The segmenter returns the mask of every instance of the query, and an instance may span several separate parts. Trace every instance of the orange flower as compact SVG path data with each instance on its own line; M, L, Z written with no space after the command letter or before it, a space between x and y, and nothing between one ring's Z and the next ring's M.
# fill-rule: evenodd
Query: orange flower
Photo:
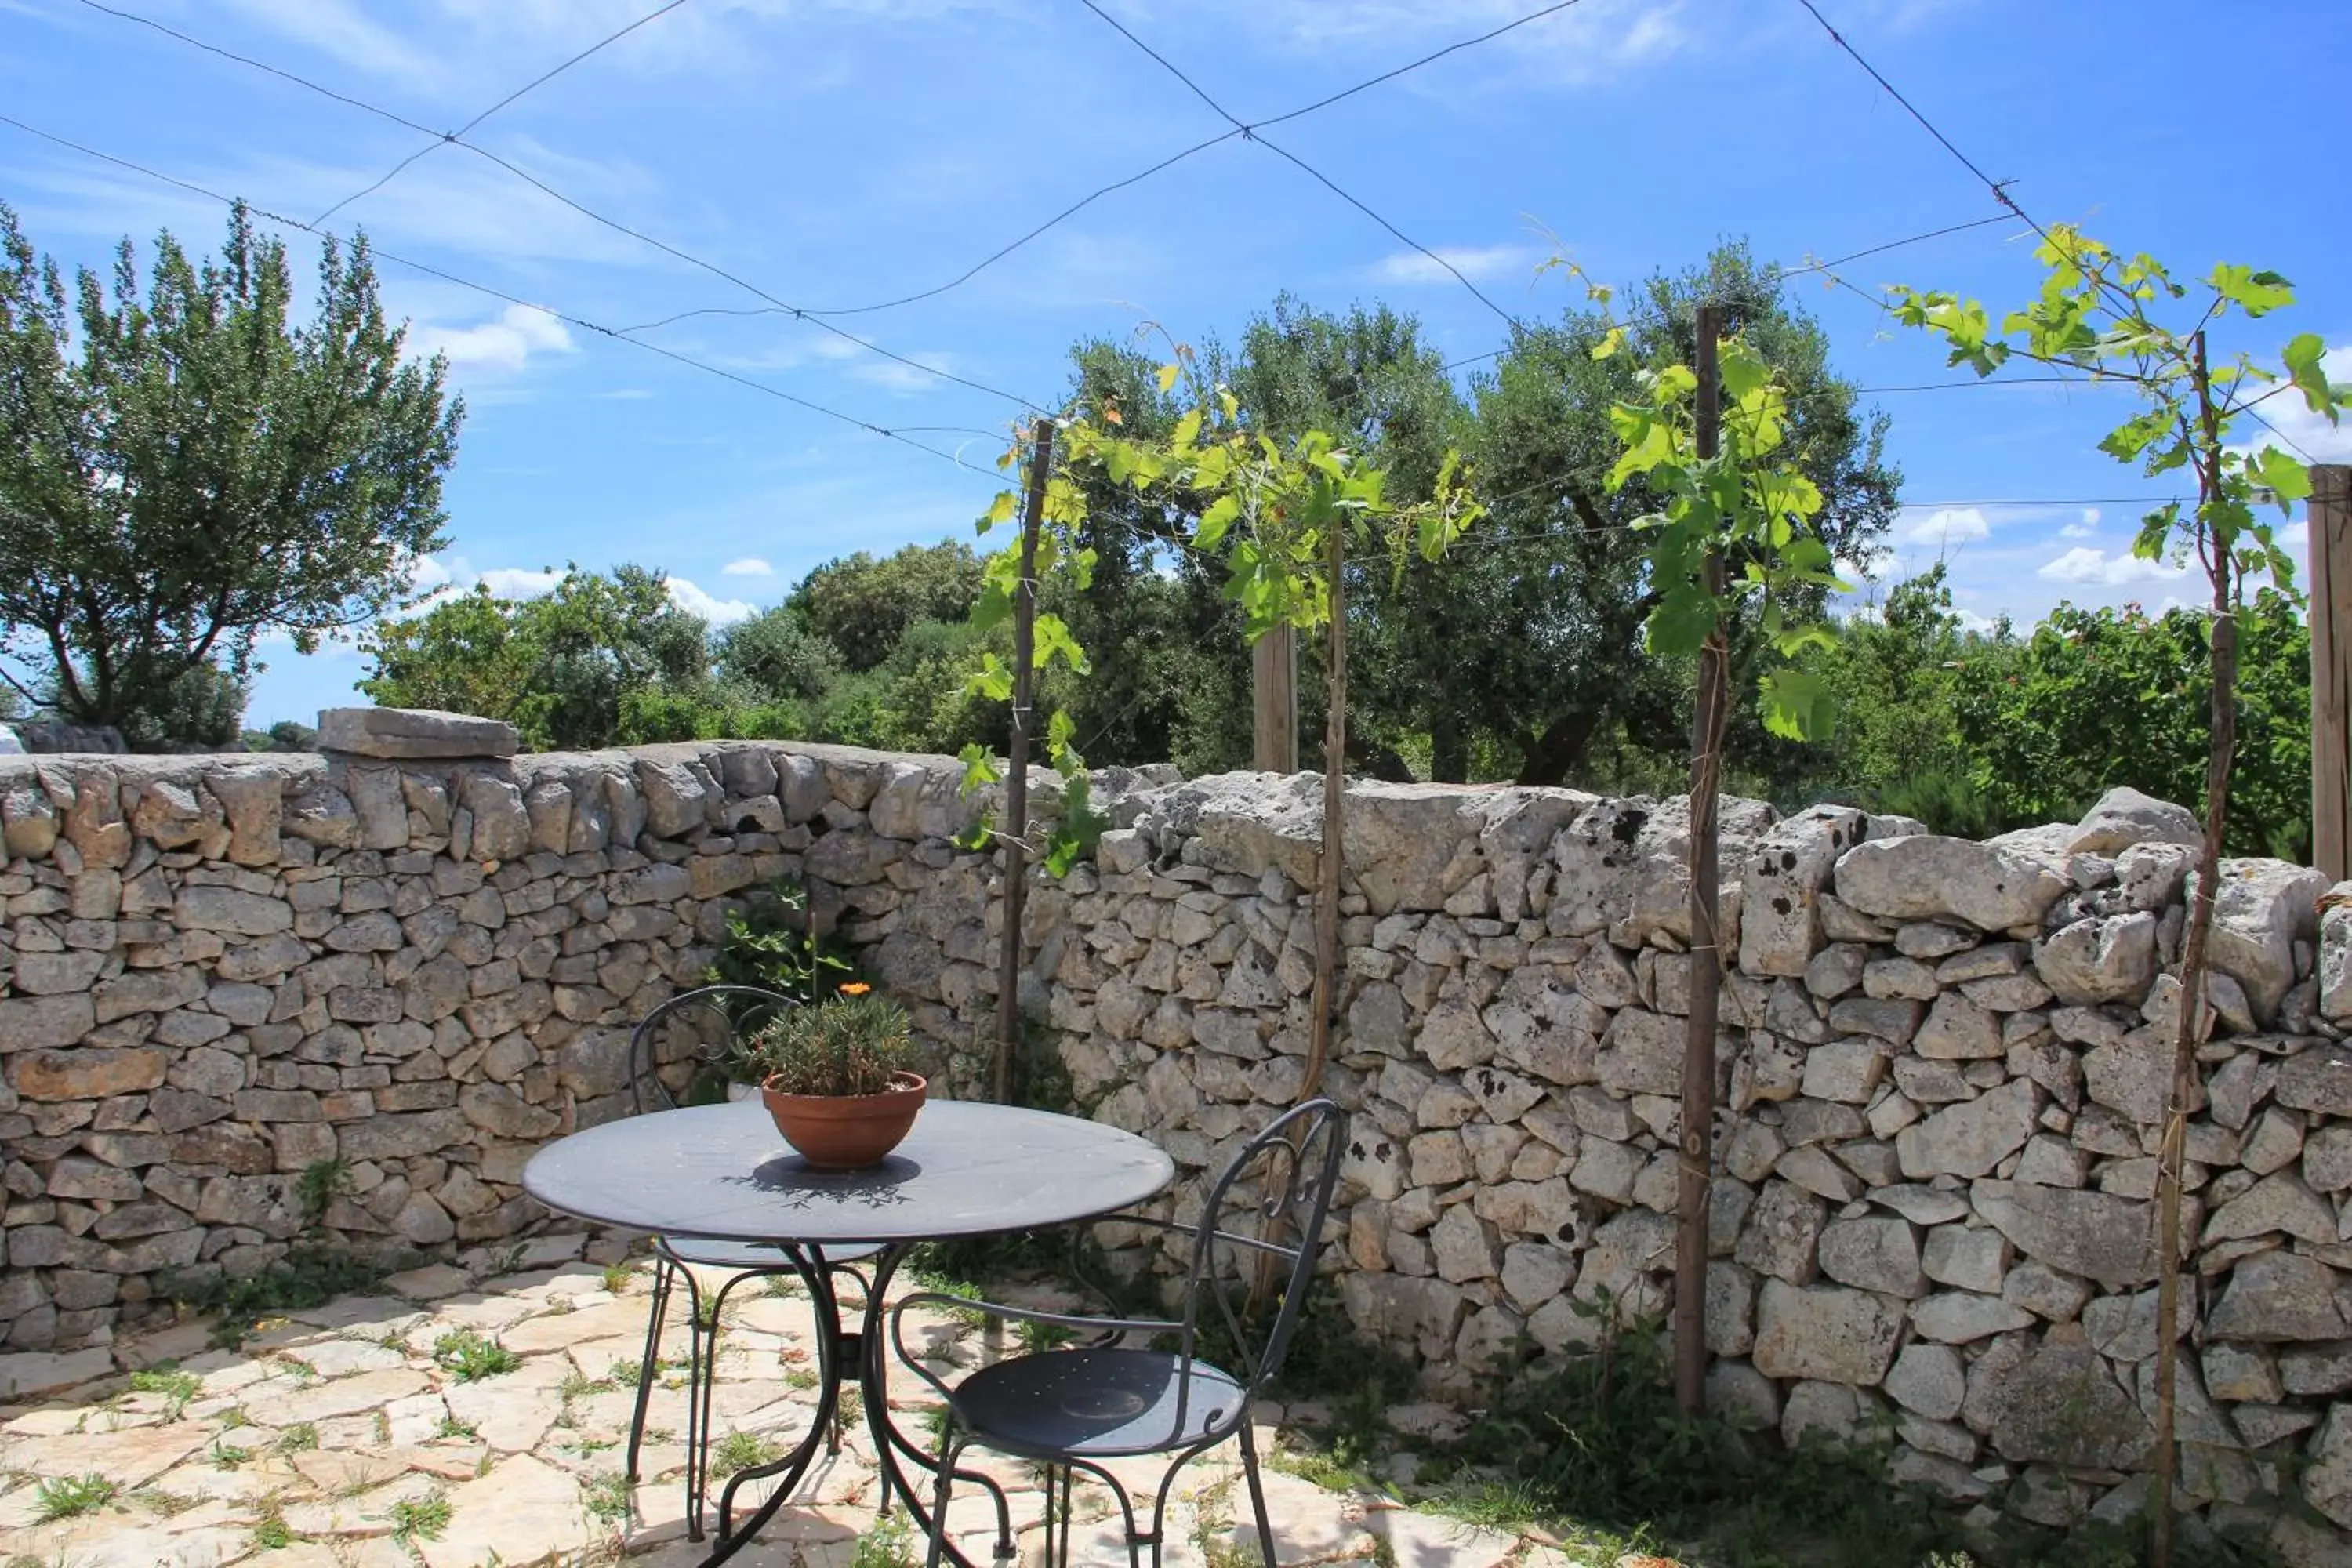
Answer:
M847 996L859 996L868 994L872 988L867 983L846 983L839 985L838 990L841 994Z

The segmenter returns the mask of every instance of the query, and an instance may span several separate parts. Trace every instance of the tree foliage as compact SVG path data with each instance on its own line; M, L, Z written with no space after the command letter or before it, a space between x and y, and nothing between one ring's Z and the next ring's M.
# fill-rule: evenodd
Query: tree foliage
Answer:
M1893 587L1877 615L1842 623L1834 645L1810 661L1839 702L1839 730L1815 768L1785 781L1788 798L1837 797L1920 818L1937 831L1979 837L2048 822L2077 820L2107 787L2126 784L2167 800L2193 804L2201 798L2208 759L2210 687L2209 620L2197 610L2060 606L2036 626L1967 632L1952 610L1940 569ZM2306 859L2310 850L2309 629L2284 595L2261 594L2240 616L2239 737L2227 846L2231 853Z
M386 323L366 243L323 245L310 321L289 324L293 289L283 244L257 236L246 210L234 209L219 259L194 260L169 233L160 236L144 290L130 240L120 247L110 285L85 268L69 292L54 260L37 258L11 211L0 206L0 680L74 723L118 725L136 745L218 744L236 735L237 715L222 705L244 682L262 633L282 630L303 650L394 605L415 558L442 545L441 479L453 460L463 405L444 397L444 364L403 359L404 330Z
M381 705L446 709L508 721L530 750L571 749L695 738L710 693L707 626L670 601L662 574L625 564L608 576L571 567L546 596L518 601L499 598L481 586L440 603L420 616L381 623L363 636L362 647L373 667L359 689Z

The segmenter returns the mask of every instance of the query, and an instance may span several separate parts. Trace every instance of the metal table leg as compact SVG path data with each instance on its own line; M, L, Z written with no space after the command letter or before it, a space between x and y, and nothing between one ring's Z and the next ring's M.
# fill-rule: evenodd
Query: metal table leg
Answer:
M909 1249L901 1245L879 1256L860 1335L862 1398L887 1510L894 1498L906 1510L919 1535L929 1536L932 1513L923 1489L916 1485L899 1461L902 1455L926 1475L936 1475L940 1458L902 1433L891 1416L887 1394L889 1340L884 1319L884 1302L891 1279ZM999 1563L1009 1562L1015 1554L1008 1497L992 1477L960 1468L954 1472L957 1481L976 1484L992 1498L997 1516L998 1536L994 1556ZM960 1568L980 1568L950 1542L944 1543L944 1554Z
M720 1493L718 1524L710 1552L703 1560L702 1568L716 1568L749 1542L796 1490L826 1442L837 1410L845 1352L853 1340L841 1331L838 1302L822 1257L814 1259L793 1254L799 1276L811 1295L818 1359L818 1404L808 1431L792 1453L769 1464L740 1471L728 1480ZM731 1522L735 1498L742 1485L782 1476L772 1495L738 1527Z

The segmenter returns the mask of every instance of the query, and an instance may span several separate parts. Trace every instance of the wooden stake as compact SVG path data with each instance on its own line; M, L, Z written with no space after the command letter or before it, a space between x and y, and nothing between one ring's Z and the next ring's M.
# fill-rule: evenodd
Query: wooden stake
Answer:
M2315 464L2309 469L2314 490L2308 500L2313 782L2313 864L2334 882L2352 879L2352 465Z
M1310 1052L1297 1098L1301 1102L1318 1093L1329 1052L1338 961L1341 876L1344 860L1343 807L1347 727L1346 598L1344 584L1345 540L1343 521L1335 516L1327 525L1324 563L1328 582L1328 710L1325 747L1322 842L1319 866Z
M2208 949L2227 814L2230 779L2236 736L2235 695L2238 629L2233 612L2231 556L2206 535L2201 507L2220 494L2221 432L2207 366L2205 336L2200 331L2192 338L2193 378L2202 437L2197 459L2200 505L2198 532L2212 585L2210 737L2203 833L2182 958L2174 1054L2160 1152L2155 1439L2151 1453L2154 1489L2151 1549L2152 1568L2171 1568L2174 1560L2178 1331L2182 1243L2182 1189L2187 1118L2200 1087L2196 1053L2202 1031Z
M1003 921L999 968L995 1050L991 1079L992 1100L1002 1104L1009 1099L1012 1060L1020 1027L1018 1002L1027 829L1027 773L1034 692L1034 634L1035 612L1035 559L1045 489L1050 478L1054 426L1043 416L1035 420L1020 549L1020 575L1014 601L1013 692L1008 750L1004 822L1001 837L1003 858Z
M1717 943L1719 760L1727 718L1727 643L1719 617L1699 655L1694 717L1689 806L1690 956L1686 1030L1681 1090L1675 1319L1675 1391L1679 1406L1694 1415L1703 1410L1706 1375L1705 1310L1711 1199L1712 1134L1720 958ZM1716 458L1719 448L1719 307L1702 304L1696 311L1696 452L1701 460ZM1710 551L1703 566L1708 593L1719 600L1724 592L1724 565L1718 553Z
M1253 647L1253 767L1259 771L1288 774L1297 770L1297 719L1295 629L1286 623L1268 631Z

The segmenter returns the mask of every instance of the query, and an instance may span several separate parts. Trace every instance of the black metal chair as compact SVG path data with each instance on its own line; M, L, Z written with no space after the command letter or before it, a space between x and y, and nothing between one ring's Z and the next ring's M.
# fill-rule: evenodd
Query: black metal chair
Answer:
M852 1265L882 1250L871 1246L823 1248L660 1236L653 1237L654 1288L626 1452L625 1478L635 1483L651 1389L658 1373L660 1343L672 1292L682 1280L688 1293L689 1344L687 1451L687 1527L689 1540L702 1540L720 1313L729 1296L741 1284L781 1277L797 1277L820 1308L816 1348L819 1376L830 1379L835 1347L824 1327L832 1319L820 1304L831 1300L831 1272L845 1272L870 1290L870 1281ZM654 1008L632 1033L629 1085L635 1112L674 1108L704 1073L718 1067L737 1038L796 1003L778 993L745 984L715 984L679 994ZM729 1271L705 1308L702 1287L689 1266ZM828 1440L832 1452L839 1452L840 1425L837 1414ZM672 1028L700 1014L702 1026ZM665 1039L681 1039L685 1048L664 1050Z
M1332 1100L1318 1098L1287 1110L1242 1149L1209 1191L1198 1224L1117 1216L1192 1237L1181 1315L1165 1321L1136 1321L1032 1310L932 1293L910 1294L892 1310L892 1339L902 1362L940 1394L947 1407L928 1558L929 1568L940 1562L956 1458L974 1445L1039 1464L1045 1470L1045 1561L1068 1566L1074 1474L1082 1470L1110 1487L1120 1506L1131 1568L1147 1544L1159 1568L1170 1492L1184 1464L1229 1439L1238 1438L1265 1568L1275 1568L1275 1550L1250 1420L1250 1406L1280 1368L1312 1279L1344 1142L1344 1119ZM907 1312L922 1308L946 1309L1097 1335L1087 1345L1011 1356L948 1384L909 1351L902 1328ZM1150 1530L1138 1531L1136 1505L1107 1462L1158 1454L1171 1458L1154 1498ZM1231 1373L1200 1355L1203 1299L1213 1300L1241 1369ZM1254 1332L1238 1300L1259 1292L1271 1264L1287 1266L1271 1323Z

